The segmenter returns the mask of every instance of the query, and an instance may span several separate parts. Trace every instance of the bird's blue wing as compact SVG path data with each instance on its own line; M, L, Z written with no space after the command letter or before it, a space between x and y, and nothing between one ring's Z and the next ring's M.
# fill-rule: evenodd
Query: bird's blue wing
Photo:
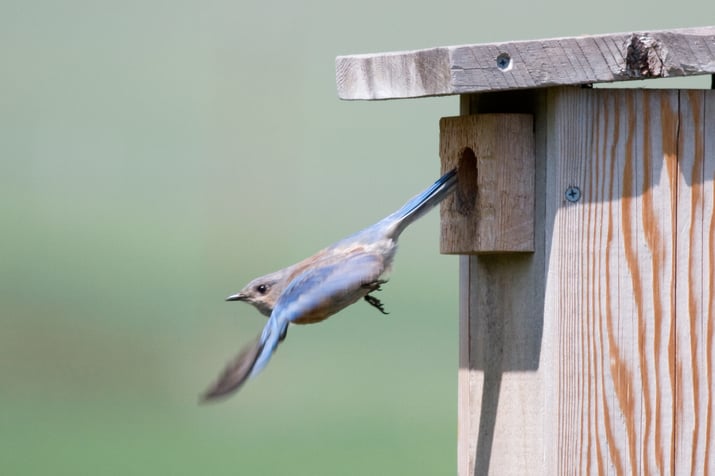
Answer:
M229 362L222 373L217 380L202 396L202 401L211 401L235 392L248 378L259 354L263 347L258 337L252 343L245 346L241 351L236 358Z
M322 260L295 277L279 298L260 338L262 346L250 373L250 377L257 375L266 365L287 329L288 324L295 321L316 322L326 318L360 299L370 291L369 285L378 280L383 271L382 258L374 254L354 252L346 257L329 257Z
M277 301L274 313L292 322L302 320L314 315L317 321L321 317L327 318L363 297L369 290L369 285L377 281L384 271L384 256L362 251L354 251L346 256L341 256L341 253L324 259L319 263L295 277Z
M236 391L250 378L256 375L266 364L280 341L285 334L289 321L280 321L271 315L260 336L244 347L236 358L228 364L218 379L205 393L202 397L204 402L225 396Z
M204 400L210 400L233 393L247 380L255 376L265 367L287 330L288 324L304 318L321 320L337 312L358 300L371 290L369 285L377 281L384 270L382 258L377 255L354 251L346 256L338 254L323 257L293 279L280 297L259 338L244 348L234 360L230 362L218 380L203 396Z

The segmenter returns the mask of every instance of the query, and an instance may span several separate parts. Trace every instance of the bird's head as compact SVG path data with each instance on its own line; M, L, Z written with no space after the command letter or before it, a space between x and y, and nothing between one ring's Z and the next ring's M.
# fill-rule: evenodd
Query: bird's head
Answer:
M227 301L244 301L254 306L258 311L269 317L278 299L286 285L284 276L285 272L282 270L255 279L248 283L241 291L226 298Z

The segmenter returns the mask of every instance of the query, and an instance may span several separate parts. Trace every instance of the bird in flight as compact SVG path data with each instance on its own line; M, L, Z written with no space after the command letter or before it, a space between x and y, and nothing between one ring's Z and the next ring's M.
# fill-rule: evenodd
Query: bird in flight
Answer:
M253 280L237 293L228 297L226 301L242 301L251 304L261 313L268 316L268 320L259 336L243 348L236 358L229 363L218 379L202 396L202 401L209 401L231 394L237 390L248 380L262 371L280 343L286 336L289 324L306 324L320 322L359 300L363 299L382 313L386 313L383 304L372 293L379 290L386 281L385 276L389 271L397 248L397 239L405 228L437 205L454 190L457 183L456 168L441 176L435 183L403 205L400 209L374 224L340 241L293 265Z

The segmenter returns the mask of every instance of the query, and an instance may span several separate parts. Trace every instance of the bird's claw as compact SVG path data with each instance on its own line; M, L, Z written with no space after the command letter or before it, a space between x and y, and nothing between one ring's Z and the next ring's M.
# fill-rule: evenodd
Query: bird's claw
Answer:
M368 295L364 296L365 301L369 303L371 305L379 310L382 314L386 315L390 314L386 311L385 312L384 306L381 301L377 298L368 294Z

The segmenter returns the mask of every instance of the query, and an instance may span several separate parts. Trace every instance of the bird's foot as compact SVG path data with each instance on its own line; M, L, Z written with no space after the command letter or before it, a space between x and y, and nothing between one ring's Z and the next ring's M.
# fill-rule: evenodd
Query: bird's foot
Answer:
M371 305L379 310L382 314L386 315L390 314L389 313L385 311L384 306L381 301L377 298L368 294L368 295L364 296L365 301L367 302Z

